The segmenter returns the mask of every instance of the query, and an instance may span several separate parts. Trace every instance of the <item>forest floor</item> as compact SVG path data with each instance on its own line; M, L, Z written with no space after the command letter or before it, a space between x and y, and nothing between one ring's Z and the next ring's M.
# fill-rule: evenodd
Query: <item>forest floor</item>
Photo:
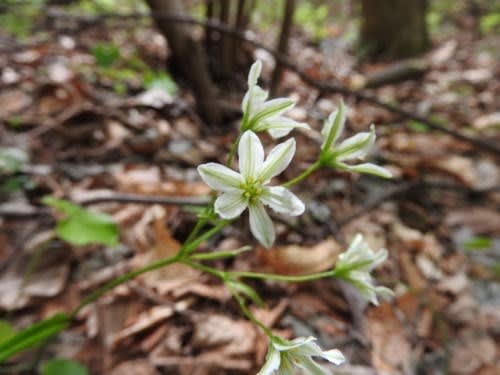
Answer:
M1 54L0 133L2 178L0 190L0 316L19 328L78 305L84 296L120 274L176 252L195 221L195 214L183 205L140 204L113 200L124 193L160 197L201 197L211 192L196 173L196 166L205 161L223 161L238 129L238 120L216 127L207 127L196 114L190 92L157 72L163 68L169 52L162 37L149 27L132 28L123 23L64 24L61 19L44 30L44 38L33 37L24 45L3 37ZM373 159L393 172L395 178L389 181L332 171L318 171L294 190L306 203L307 213L294 221L284 217L276 225L277 242L271 251L256 247L232 261L220 261L219 268L298 274L329 269L355 233L362 232L373 248L388 248L390 256L377 273L377 282L394 290L396 297L377 306L366 305L350 288L329 279L300 285L263 281L253 284L266 303L267 309L254 308L255 315L285 337L316 335L322 348L340 348L350 362L336 370L338 374L432 374L489 375L500 374L500 156L441 132L431 130L421 122L404 120L380 107L339 94L323 94L303 82L294 72L286 71L281 82L280 93L298 100L289 117L309 123L313 129L295 132L298 148L293 164L280 179L295 177L318 153L318 134L323 120L343 99L349 107L348 133L355 133L376 124L378 137ZM142 276L108 293L104 298L82 310L73 326L39 349L17 358L22 363L41 363L47 358L75 358L95 374L255 374L266 354L267 338L245 319L230 294L219 281L182 266L173 266ZM459 33L435 42L430 52L420 58L426 65L419 77L362 90L453 130L500 145L500 56L498 36L478 34L464 27ZM40 203L46 194L80 203L86 200L90 209L108 213L120 226L119 246L71 246L54 238L54 214ZM295 63L314 78L356 88L390 64L358 63L347 48L333 39L320 47L308 45L300 35L293 35L289 53ZM245 220L203 244L201 249L233 249L252 242ZM264 61L263 88L268 86L273 59L264 50L252 51ZM235 85L230 100L237 107L245 87ZM88 200L105 196L107 201L90 204ZM245 82L245 69L235 82Z

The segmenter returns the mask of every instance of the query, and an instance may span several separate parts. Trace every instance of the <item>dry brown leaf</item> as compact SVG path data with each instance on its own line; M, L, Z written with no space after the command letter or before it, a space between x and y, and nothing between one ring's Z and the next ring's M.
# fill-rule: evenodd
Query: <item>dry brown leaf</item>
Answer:
M110 336L110 341L109 342L112 347L115 347L128 338L149 329L167 319L173 316L175 312L185 311L193 303L193 299L184 299L172 305L166 306L156 306L138 316L136 321L131 325Z
M135 360L123 362L117 366L111 371L110 375L161 375L148 360L137 359L139 360Z
M448 225L453 227L458 226L464 226L469 228L478 234L495 234L500 235L500 213L496 210L484 207L470 207L462 209L456 210L450 212L446 215L445 222Z
M450 373L460 375L471 375L476 373L483 365L493 365L497 357L497 353L495 341L490 336L484 336L480 337L473 337L467 338L462 342L457 343L457 344L452 351L450 362Z
M335 240L330 238L311 247L304 247L296 245L291 245L273 248L272 250L268 250L258 247L258 255L262 263L272 268L273 272L280 274L287 274L294 275L307 274L324 271L333 267L337 258L341 251L341 247Z
M373 346L371 355L374 367L381 372L387 371L391 373L397 373L410 365L412 358L411 347L409 338L403 325L395 313L391 305L386 302L377 307L369 310L367 317L367 330L368 336Z

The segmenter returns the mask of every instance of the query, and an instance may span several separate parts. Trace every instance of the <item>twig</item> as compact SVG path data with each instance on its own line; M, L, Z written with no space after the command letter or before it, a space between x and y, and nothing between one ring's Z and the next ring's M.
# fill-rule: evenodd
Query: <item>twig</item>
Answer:
M178 197L170 196L166 197L162 196L152 196L136 194L118 193L114 193L77 201L76 203L84 206L89 205L108 202L116 202L140 204L151 204L170 205L193 206L203 206L209 203L209 199L205 197Z
M429 189L455 191L464 194L468 194L472 196L480 197L495 192L500 192L500 185L497 185L482 189L472 189L462 185L453 183L435 182L424 179L422 180L404 182L398 186L385 192L378 197L368 202L356 211L331 225L331 231L335 233L342 227L359 217L375 209L385 202L389 201L416 189Z
M136 13L132 14L105 14L95 17L78 17L59 12L49 11L48 17L72 19L83 22L94 23L102 19L135 19L149 17L159 20L202 26L233 36L246 42L254 47L262 49L273 55L277 62L285 68L295 73L307 84L313 86L323 93L337 93L357 99L375 105L400 116L405 119L417 121L426 125L431 129L451 135L453 137L478 147L489 152L500 156L500 146L489 142L479 138L472 137L457 131L448 128L425 117L420 116L409 111L388 103L378 100L375 96L359 91L355 91L331 82L317 80L311 77L303 70L289 60L287 56L265 45L258 41L247 31L242 31L212 20L202 21L189 17L177 15Z
M209 199L202 197L177 197L171 196L167 197L161 196L151 196L136 194L114 193L86 199L82 199L74 203L85 206L102 203L113 202L140 204L180 205L181 206L203 206L209 203ZM27 206L17 207L0 207L0 217L7 219L17 220L32 219L43 216L48 216L51 214L52 210L46 207L40 207L28 205Z

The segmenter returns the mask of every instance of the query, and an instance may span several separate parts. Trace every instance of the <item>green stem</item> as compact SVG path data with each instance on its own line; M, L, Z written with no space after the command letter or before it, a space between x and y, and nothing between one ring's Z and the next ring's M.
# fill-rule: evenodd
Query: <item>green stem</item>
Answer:
M270 338L274 337L273 336L272 332L269 327L268 327L263 323L256 318L246 305L244 299L240 296L238 292L232 288L229 288L233 296L236 300L241 310L248 319L253 323L262 329L266 335Z
M282 186L287 188L294 185L302 180L307 177L319 168L320 168L322 164L321 163L320 161L317 161L314 163L306 169L303 173L289 181L282 185Z
M199 246L202 242L209 238L219 231L224 227L229 224L232 220L224 220L219 222L216 226L202 234L202 235L198 237L194 240L190 242L183 245L179 251L178 255L180 259L183 259Z
M231 167L235 155L242 135L242 132L240 132L237 138L233 144L232 145L226 161L226 166Z
M229 275L233 277L238 277L259 279L280 281L285 282L304 282L311 281L327 277L331 277L333 273L332 271L328 271L306 275L292 276L272 274L270 273L257 273L246 271L236 271L234 272L229 272Z

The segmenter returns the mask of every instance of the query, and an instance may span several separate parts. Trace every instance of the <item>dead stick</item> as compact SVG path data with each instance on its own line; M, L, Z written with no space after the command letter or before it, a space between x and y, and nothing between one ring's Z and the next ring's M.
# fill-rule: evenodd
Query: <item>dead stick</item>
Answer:
M472 137L444 126L429 119L418 115L394 105L380 101L375 96L359 91L355 91L331 82L320 81L311 77L296 65L289 60L287 56L259 42L247 32L235 29L232 27L212 21L202 21L189 17L175 15L159 14L150 15L141 13L121 15L122 14L107 14L96 17L78 17L59 12L49 12L48 17L61 17L70 18L84 22L95 22L100 19L116 18L129 19L136 19L142 17L150 17L170 22L175 22L203 26L220 32L229 34L246 42L253 46L267 51L285 68L296 73L304 82L316 88L324 93L337 93L370 103L409 120L417 121L426 125L430 128L437 131L448 134L453 137L483 149L489 152L500 156L500 146L489 142L479 138Z

